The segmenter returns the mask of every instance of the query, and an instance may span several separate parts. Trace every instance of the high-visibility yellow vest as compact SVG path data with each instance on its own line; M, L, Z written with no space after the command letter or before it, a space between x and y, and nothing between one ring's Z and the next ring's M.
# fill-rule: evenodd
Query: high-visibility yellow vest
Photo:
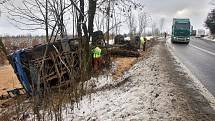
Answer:
M144 37L141 37L140 40L141 40L141 44L144 44L145 42Z
M101 52L102 50L98 47L97 47L92 50L93 56L93 58L100 58L101 56Z

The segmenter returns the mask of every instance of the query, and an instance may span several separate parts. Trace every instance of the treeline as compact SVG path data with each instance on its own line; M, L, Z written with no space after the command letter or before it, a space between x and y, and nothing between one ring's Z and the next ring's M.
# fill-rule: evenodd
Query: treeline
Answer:
M30 36L15 36L9 37L9 36L7 37L2 37L2 42L3 40L4 46L5 46L8 53L8 54L15 51L19 49L32 47L36 45L45 43L45 37L43 36L32 37Z
M18 36L5 36L1 38L2 44L0 47L0 65L8 64L7 63L7 59L6 55L7 55L17 50L25 48L29 48L40 44L44 44L45 42L45 36L28 36L20 35ZM6 50L6 54L3 50L3 48L4 46Z
M215 35L215 9L213 9L208 15L206 20L205 23L207 28L209 29L211 34L214 35Z
M214 38L215 36L215 8L213 8L208 14L207 18L205 22L205 26L210 30L211 36L212 34ZM214 5L215 5L215 1L213 0L212 0L211 4Z

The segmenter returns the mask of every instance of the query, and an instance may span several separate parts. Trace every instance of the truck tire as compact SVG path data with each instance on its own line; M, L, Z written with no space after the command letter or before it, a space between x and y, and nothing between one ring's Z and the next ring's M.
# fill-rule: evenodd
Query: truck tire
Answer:
M171 42L174 44L175 43L174 40L171 39Z

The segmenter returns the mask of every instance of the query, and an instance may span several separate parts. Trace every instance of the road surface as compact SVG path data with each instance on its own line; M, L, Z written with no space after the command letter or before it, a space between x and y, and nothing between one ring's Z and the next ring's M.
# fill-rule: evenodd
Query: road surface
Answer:
M180 44L176 43L177 44L171 44L172 46L175 54L182 62L202 83L210 92L214 97L215 95L215 42L206 40L203 40L198 38L192 37L189 45L184 44ZM171 43L170 40L168 41Z

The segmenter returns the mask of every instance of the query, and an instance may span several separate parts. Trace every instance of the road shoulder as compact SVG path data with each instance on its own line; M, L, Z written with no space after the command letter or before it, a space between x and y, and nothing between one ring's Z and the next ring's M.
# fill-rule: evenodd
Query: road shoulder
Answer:
M209 91L201 82L188 68L184 65L180 59L181 58L178 58L175 54L175 50L173 46L172 46L170 41L166 41L165 46L167 46L168 51L172 54L170 55L173 56L176 62L180 65L184 72L188 74L190 76L188 77L192 79L191 80L200 93L208 100L211 107L215 110L215 98Z
M162 43L166 46L167 46L169 55L175 62L175 64L168 64L168 66L171 65L170 68L172 65L172 68L176 68L176 72L171 72L175 76L171 77L174 79L171 79L174 84L178 86L177 87L181 92L178 96L184 97L185 100L186 98L185 104L187 103L191 114L199 120L215 120L214 118L215 114L214 110L215 98L192 73L188 68L181 63L179 58L176 58L178 57L174 55L174 48L171 47L170 43L167 42L166 44ZM179 74L174 74L174 73L178 73Z

